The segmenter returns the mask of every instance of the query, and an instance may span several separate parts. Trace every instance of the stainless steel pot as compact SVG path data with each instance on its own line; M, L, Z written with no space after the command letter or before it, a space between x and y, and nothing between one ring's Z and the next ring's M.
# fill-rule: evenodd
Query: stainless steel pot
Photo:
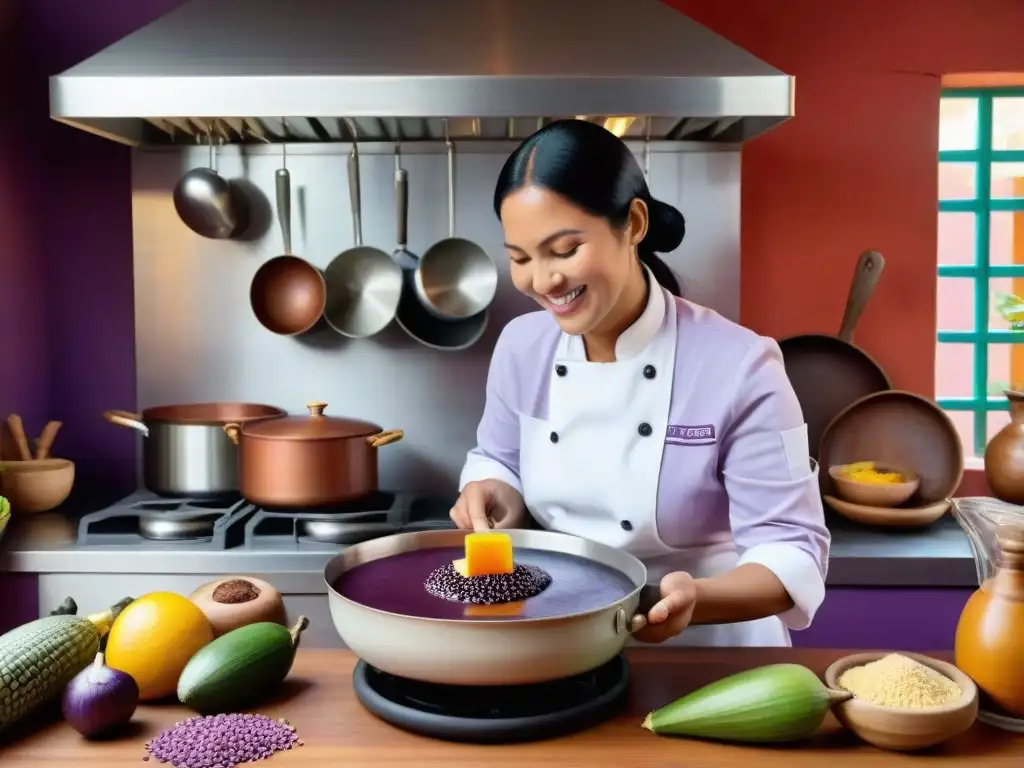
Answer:
M198 403L179 405L166 405L146 409L140 414L117 410L108 411L103 414L107 422L136 430L146 438L143 443L143 475L145 488L159 495L173 497L208 497L237 493L239 489L238 454L236 445L224 434L224 425L286 416L285 410L268 405L245 403Z
M409 679L452 685L516 685L551 681L576 675L600 666L620 653L631 635L646 626L646 616L637 612L648 572L642 562L627 553L577 537L545 531L510 530L513 546L575 555L593 560L624 573L633 582L634 590L617 601L596 610L550 618L477 621L423 618L394 614L359 604L341 595L332 587L343 573L363 563L421 549L462 546L467 531L431 531L400 534L367 541L349 548L329 561L324 572L333 623L343 642L364 661L384 672Z

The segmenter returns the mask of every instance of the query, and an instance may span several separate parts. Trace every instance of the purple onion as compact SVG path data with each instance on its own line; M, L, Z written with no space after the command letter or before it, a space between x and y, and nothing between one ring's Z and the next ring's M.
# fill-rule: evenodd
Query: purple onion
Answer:
M139 688L135 680L128 674L105 665L103 652L97 654L94 662L72 679L65 689L62 699L62 712L65 720L80 733L87 738L99 736L130 721L136 710L139 700Z

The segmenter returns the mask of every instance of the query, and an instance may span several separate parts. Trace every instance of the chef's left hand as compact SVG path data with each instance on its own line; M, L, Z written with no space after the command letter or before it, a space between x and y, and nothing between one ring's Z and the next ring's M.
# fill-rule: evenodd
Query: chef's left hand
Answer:
M635 633L634 637L640 641L650 643L659 643L681 633L690 624L696 601L696 588L694 580L690 574L681 571L671 573L665 576L660 583L660 599L650 610L647 615L647 626Z

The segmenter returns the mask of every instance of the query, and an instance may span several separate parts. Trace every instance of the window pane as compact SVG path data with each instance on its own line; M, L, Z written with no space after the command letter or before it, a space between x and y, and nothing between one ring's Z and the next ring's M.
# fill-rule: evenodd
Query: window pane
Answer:
M989 320L988 327L993 330L1009 330L1011 326L1009 315L1004 317L1004 313L999 310L1000 294L1007 294L1016 295L1024 298L1024 278L989 278ZM1024 322L1024 307L1022 307L1019 315L1013 315L1020 318L1018 322Z
M939 212L938 217L938 264L943 265L975 265L975 215L971 213L959 213Z
M991 198L1024 198L1024 163L992 163L990 194ZM940 172L940 185L941 183L941 170Z
M999 265L1024 264L1024 212L1007 212L999 211L990 214L990 224L989 263Z
M964 411L947 411L948 415L953 422L960 439L966 456L971 456L974 454L973 445L973 413Z
M1004 344L990 344L987 351L988 365L988 374L987 389L988 393L998 392L1011 387L1011 350L1016 345Z
M935 382L936 398L957 397L973 397L973 344L963 344L937 343L936 358Z
M1004 389L1019 389L1024 387L1024 345L1020 344L990 343L987 350L988 364L988 395L993 396L1001 396Z
M940 100L939 150L968 150L977 148L978 118L978 99L966 98L944 98Z
M973 199L977 196L975 163L958 163L944 162L939 164L938 191L940 200L954 200Z
M1024 97L1002 97L993 99L993 122L992 139L993 149L1000 150L1007 150L1024 149ZM940 117L940 138L942 130L941 115Z
M937 328L941 331L974 331L974 287L975 281L971 278L958 278L940 277L937 281Z

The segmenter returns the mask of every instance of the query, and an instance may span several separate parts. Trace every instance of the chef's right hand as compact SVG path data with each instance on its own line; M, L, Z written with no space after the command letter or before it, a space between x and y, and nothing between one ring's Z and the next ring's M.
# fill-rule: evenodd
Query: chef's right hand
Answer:
M471 529L477 532L486 531L493 528L506 529L523 527L529 516L521 493L503 481L492 479L469 482L464 488L454 507L450 510L450 516L459 529Z

